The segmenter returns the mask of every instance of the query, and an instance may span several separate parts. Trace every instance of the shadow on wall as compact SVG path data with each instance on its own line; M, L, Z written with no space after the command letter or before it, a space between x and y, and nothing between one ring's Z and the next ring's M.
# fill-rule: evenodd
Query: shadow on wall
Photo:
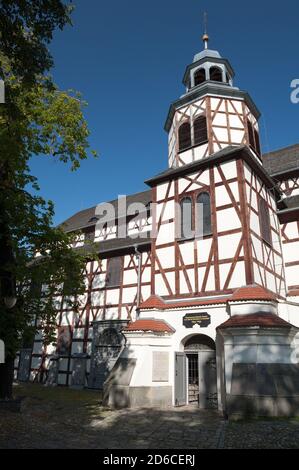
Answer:
M268 417L277 416L299 416L299 364L283 363L279 361L277 345L263 345L263 353L264 363L259 363L249 362L252 356L253 348L245 345L239 353L234 352L234 357L232 371L231 393L226 395L226 411L229 416L238 416L242 417L253 416L264 416ZM266 362L276 356L278 362ZM248 362L245 362L245 358L248 358Z
M131 403L129 395L129 387L131 380L136 364L137 359L124 357L123 352L117 360L108 377L104 384L103 395L103 405L107 406L111 406L117 408L122 408L131 406Z

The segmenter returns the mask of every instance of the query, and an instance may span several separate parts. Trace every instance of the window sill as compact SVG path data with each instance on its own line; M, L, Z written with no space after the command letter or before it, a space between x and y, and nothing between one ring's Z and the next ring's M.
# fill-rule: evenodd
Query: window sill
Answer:
M207 140L205 141L204 141L200 143L193 145L189 147L187 147L184 149L178 151L179 155L181 153L187 152L185 151L191 150L197 147L199 147L208 143L208 140Z
M209 234L204 235L201 237L194 237L194 236L186 238L177 238L176 240L179 244L187 242L199 240L203 240L208 239L213 237L213 234L211 233Z

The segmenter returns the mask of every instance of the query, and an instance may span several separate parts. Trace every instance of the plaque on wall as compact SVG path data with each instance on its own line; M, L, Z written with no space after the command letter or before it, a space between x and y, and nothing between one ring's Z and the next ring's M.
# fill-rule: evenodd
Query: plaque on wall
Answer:
M153 361L152 364L152 381L155 382L168 382L169 380L169 353L167 352L157 351L153 351L152 356Z
M201 313L194 313L186 314L183 318L183 325L187 328L191 328L196 324L197 324L201 327L207 327L211 322L211 318L209 314L205 312Z

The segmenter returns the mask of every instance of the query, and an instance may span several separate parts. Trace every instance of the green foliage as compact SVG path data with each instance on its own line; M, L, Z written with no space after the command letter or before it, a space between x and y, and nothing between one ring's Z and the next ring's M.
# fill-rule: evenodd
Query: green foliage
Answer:
M45 342L52 342L56 323L55 299L60 296L70 297L70 303L75 305L77 296L84 291L84 273L85 259L78 251L71 248L77 234L66 234L61 228L54 228L52 221L54 213L53 202L44 200L38 193L39 187L37 179L30 173L29 162L32 155L48 156L69 165L72 170L78 169L81 161L96 153L89 148L89 129L83 113L86 104L78 93L71 91L60 91L47 73L53 62L47 46L55 29L62 28L70 22L70 7L57 0L5 0L0 3L0 75L5 80L6 102L0 105L0 276L10 274L17 282L17 305L11 310L6 310L2 298L0 302L0 338L5 341L8 356L13 358L23 339L27 343L36 331L36 321L39 317L39 325L44 327ZM46 290L40 291L41 286L47 286Z
M2 56L0 56L0 76L5 77L5 58L8 57L10 61L12 72L24 83L31 84L39 74L43 74L53 66L53 60L47 46L51 42L54 30L58 28L62 30L67 24L71 24L70 15L74 7L59 0L2 0L0 3L0 40Z

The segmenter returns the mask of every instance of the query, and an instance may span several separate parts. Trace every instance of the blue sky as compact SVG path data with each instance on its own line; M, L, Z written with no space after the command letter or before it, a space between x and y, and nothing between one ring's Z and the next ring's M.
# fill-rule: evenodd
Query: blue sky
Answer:
M292 104L290 98L292 80L299 77L299 30L298 26L299 4L297 0L287 0L282 4L268 1L212 0L207 1L193 0L146 0L111 0L107 2L96 0L75 0L76 7L73 17L74 26L57 33L51 47L55 62L52 74L57 84L63 89L72 88L80 91L89 104L85 113L91 131L90 144L100 155L99 159L86 160L77 172L72 173L67 166L42 157L34 157L31 163L32 173L39 178L42 196L55 202L55 223L59 223L79 210L113 199L119 194L129 194L147 189L143 181L167 168L167 136L163 128L170 103L184 93L182 78L186 65L192 62L194 54L202 50L203 12L208 10L209 20L210 48L218 50L222 56L229 59L236 73L235 85L249 92L262 113L260 124L262 144L264 152L299 142L298 127L299 105Z

